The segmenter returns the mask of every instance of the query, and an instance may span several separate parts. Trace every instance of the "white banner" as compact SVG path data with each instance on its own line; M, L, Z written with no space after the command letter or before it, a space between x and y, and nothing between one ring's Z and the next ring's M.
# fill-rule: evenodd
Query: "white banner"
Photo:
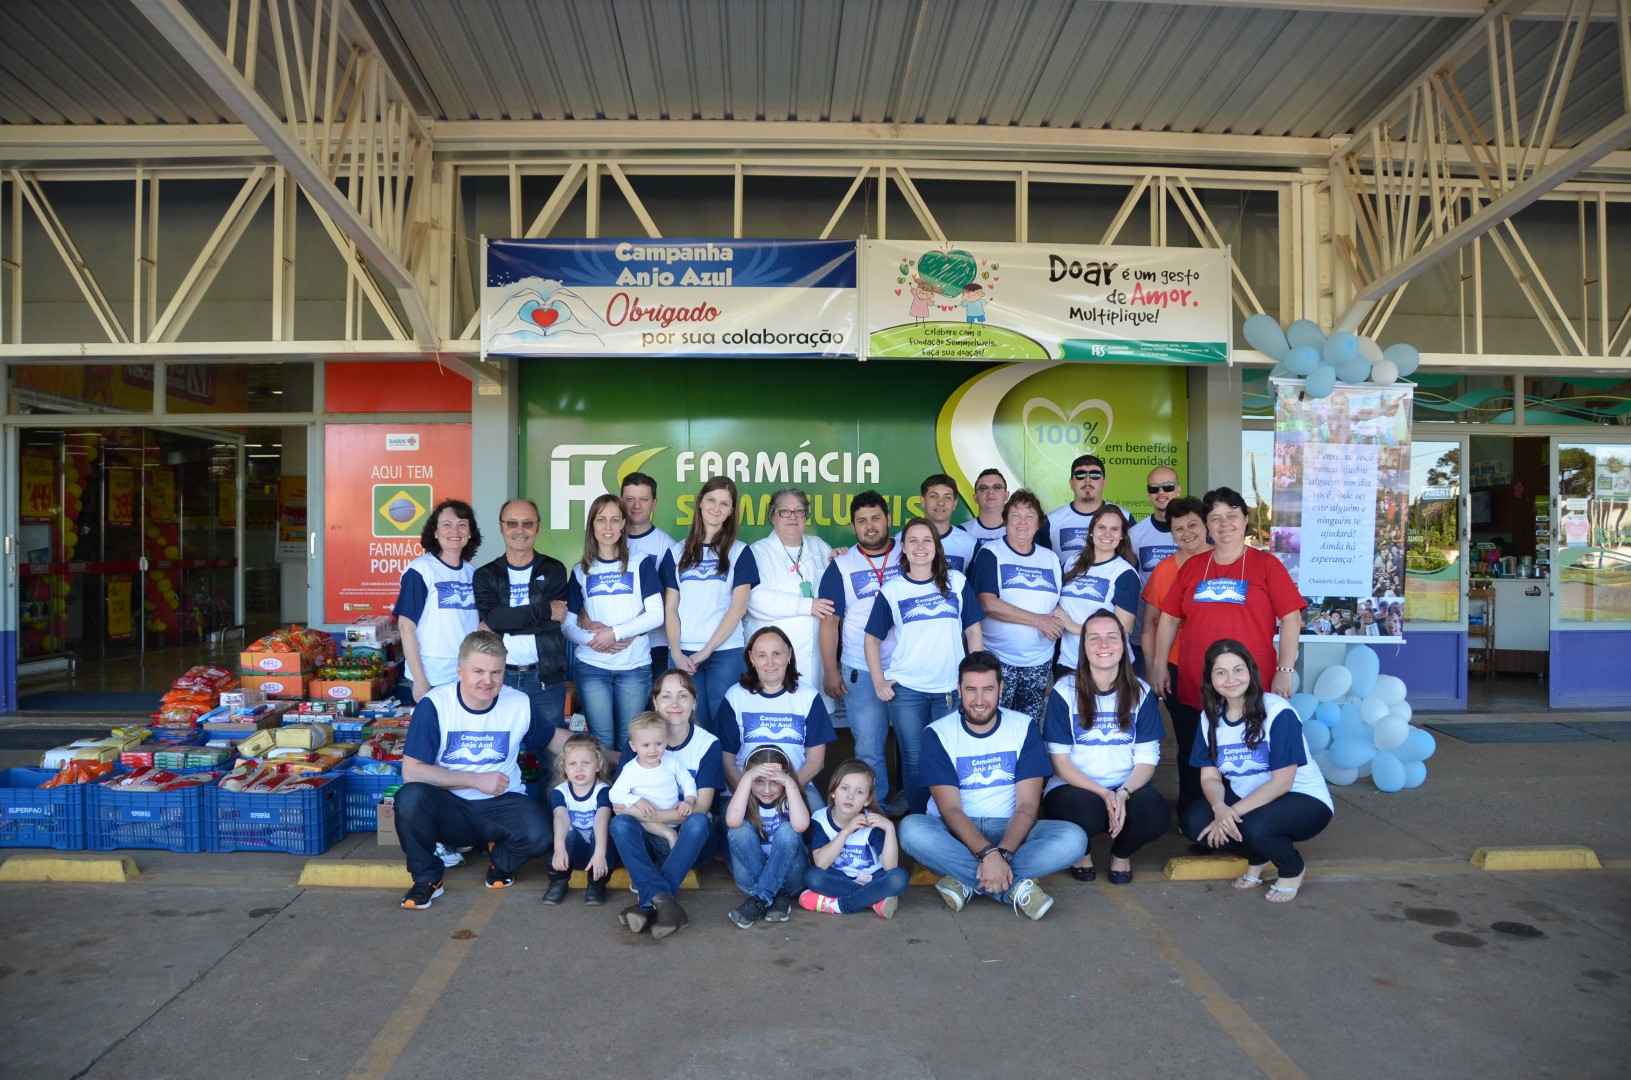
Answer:
M985 360L1068 360L1189 364L1229 362L1231 336L1231 264L1227 249L1123 247L1095 247L1066 244L957 243L870 241L863 243L862 293L870 357Z

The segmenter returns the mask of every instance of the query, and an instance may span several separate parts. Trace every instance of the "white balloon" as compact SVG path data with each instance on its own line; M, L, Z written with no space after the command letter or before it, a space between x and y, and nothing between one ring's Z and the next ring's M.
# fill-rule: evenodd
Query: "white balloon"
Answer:
M1379 385L1389 385L1395 383L1399 377L1397 366L1391 361L1384 359L1373 365L1370 378L1373 383Z
M1389 715L1377 723L1374 732L1375 747L1380 751L1391 751L1402 745L1408 736L1410 728L1409 722L1393 715Z
M1404 701L1407 693L1407 688L1404 682L1396 676L1386 674L1382 674L1377 679L1376 683L1371 692L1371 696L1381 699L1391 707Z
M1353 784L1359 777L1359 771L1355 768L1344 768L1334 767L1322 771L1325 779L1330 783L1340 786L1347 786Z
M1389 705L1374 696L1360 702L1361 717L1367 725L1375 726L1390 714Z
M1348 693L1352 683L1352 674L1347 668L1340 665L1334 665L1321 672L1315 682L1314 693L1320 701L1334 701Z
M1408 723L1413 717L1413 709L1406 701L1401 701L1391 707L1389 711L1390 715L1404 719Z

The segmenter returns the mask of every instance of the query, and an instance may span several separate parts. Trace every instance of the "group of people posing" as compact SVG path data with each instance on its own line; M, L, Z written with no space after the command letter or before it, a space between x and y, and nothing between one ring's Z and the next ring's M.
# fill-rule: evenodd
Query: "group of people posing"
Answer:
M639 472L589 506L582 557L570 568L535 550L540 515L528 499L501 508L505 554L476 568L480 531L468 505L450 500L435 507L397 599L406 663L403 698L416 704L397 802L398 831L414 882L402 906L427 908L442 889L440 849L491 845L487 887L506 888L529 857L551 859L546 904L563 902L573 869L587 871L586 903L603 903L610 868L626 866L638 897L620 916L627 927L662 937L689 922L675 895L687 872L723 852L745 900L729 916L739 926L787 919L795 904L816 912L893 914L907 883L901 851L941 876L935 888L953 910L984 894L1036 920L1054 903L1037 881L1059 871L1092 881L1091 837L1110 835L1109 882L1131 882L1133 854L1169 829L1173 814L1152 786L1167 706L1179 750L1178 822L1193 843L1246 855L1237 888L1257 888L1273 863L1270 901L1294 898L1304 869L1295 847L1327 824L1333 805L1288 701L1304 602L1278 559L1245 544L1247 505L1227 487L1187 500L1172 468L1155 468L1146 482L1154 512L1140 522L1103 497L1105 464L1089 454L1071 464L1072 502L1051 512L992 468L976 478L977 517L954 529L957 481L939 473L922 482L922 514L892 532L887 499L862 491L849 505L855 544L837 550L808 532L809 500L795 487L776 492L769 506L774 532L750 547L737 538L737 488L726 476L703 484L687 536L675 541L650 522L658 484ZM544 802L521 791L519 753L555 760L555 784ZM856 749L817 791L840 700ZM570 734L563 714L568 648L587 733ZM890 777L884 747L893 728L900 774Z

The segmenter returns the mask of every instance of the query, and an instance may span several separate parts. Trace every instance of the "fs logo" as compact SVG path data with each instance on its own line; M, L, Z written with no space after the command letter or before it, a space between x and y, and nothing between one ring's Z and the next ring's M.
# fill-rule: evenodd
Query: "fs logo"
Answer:
M561 444L552 448L550 462L549 529L554 530L568 530L572 528L572 510L574 504L581 504L585 516L589 505L596 497L611 493L617 476L638 470L649 458L667 448L661 447L635 454L620 463L612 476L608 477L605 472L613 457L633 448L637 444Z

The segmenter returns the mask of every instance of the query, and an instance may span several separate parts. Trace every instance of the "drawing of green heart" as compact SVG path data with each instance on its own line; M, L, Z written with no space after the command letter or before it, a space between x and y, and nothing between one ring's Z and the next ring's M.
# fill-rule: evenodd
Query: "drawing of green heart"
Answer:
M1107 401L1097 398L1080 401L1068 412L1049 398L1033 397L1023 405L1021 415L1026 438L1038 452L1061 467L1067 467L1074 458L1085 453L1096 453L1108 439L1114 422L1113 409Z
M975 259L969 252L959 249L944 252L930 251L924 253L917 259L917 275L921 280L938 288L941 293L948 297L958 297L964 287L973 281L978 271L978 265Z

